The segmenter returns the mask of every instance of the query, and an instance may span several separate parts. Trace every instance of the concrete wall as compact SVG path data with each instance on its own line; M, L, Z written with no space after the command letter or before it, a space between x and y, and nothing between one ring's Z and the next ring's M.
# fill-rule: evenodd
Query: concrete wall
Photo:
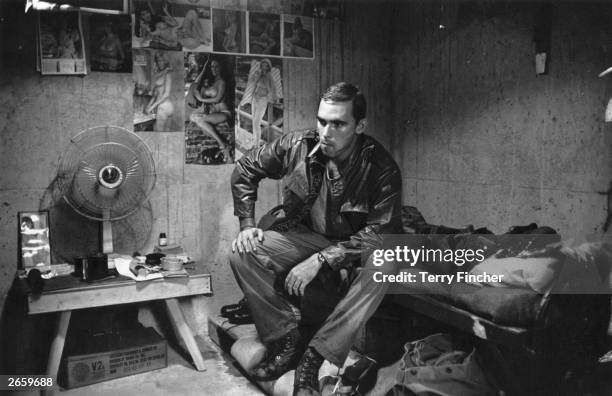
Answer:
M610 82L596 76L612 64L611 25L612 9L609 2L560 2L552 7L552 48L549 74L536 76L534 61L534 28L539 4L531 2L486 1L482 2L413 1L394 4L393 88L395 133L394 138L395 157L400 160L404 179L404 201L418 207L429 222L454 226L472 225L489 227L493 232L504 232L509 226L534 222L556 228L566 238L601 232L607 215L607 197L598 192L607 190L612 176L611 126L604 123L604 109L610 94Z
M84 77L42 76L35 71L34 26L33 13L23 14L23 0L2 3L1 37L14 37L1 48L2 70L0 80L0 185L0 308L12 281L17 267L17 211L47 209L51 212L51 241L56 247L55 262L64 262L75 255L97 251L97 224L82 218L61 202L52 184L60 156L73 135L90 126L112 124L131 129L132 111L132 85L131 74L91 73ZM138 134L151 147L157 168L157 183L150 202L130 218L114 223L115 251L130 254L137 249L144 254L152 249L160 232L167 232L170 242L179 242L195 259L210 267L213 278L214 298L199 298L186 305L188 321L198 333L206 333L206 315L217 313L220 305L236 302L241 297L225 258L237 231L228 181L234 166L184 165L184 134L143 132ZM372 134L386 140L392 125L389 115L391 103L388 93L390 89L390 25L371 33L381 20L387 20L388 7L380 7L368 1L349 5L346 22L323 21L315 26L316 59L312 60L284 59L283 64L285 107L285 126L287 130L314 127L319 95L329 83L347 78L361 85L373 104L368 113L373 122ZM259 214L278 203L278 188L275 182L266 182L261 186ZM372 81L369 77L376 70L383 70L384 78ZM144 320L148 322L152 317L144 310Z

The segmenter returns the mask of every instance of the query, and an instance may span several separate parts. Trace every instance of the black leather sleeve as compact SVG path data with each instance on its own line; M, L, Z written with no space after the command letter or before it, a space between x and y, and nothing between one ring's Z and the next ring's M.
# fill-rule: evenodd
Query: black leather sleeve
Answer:
M254 210L257 197L257 191L260 180L264 178L279 179L283 177L287 171L290 153L294 145L299 144L299 137L294 133L289 133L269 144L264 145L250 151L237 161L236 165L231 177L231 188L234 205L234 215L242 219L253 219L255 214Z

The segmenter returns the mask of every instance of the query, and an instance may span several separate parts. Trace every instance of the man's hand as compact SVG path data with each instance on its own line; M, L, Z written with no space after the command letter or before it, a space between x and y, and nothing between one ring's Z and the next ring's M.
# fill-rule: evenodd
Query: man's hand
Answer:
M264 237L264 231L259 228L252 227L244 230L240 231L236 238L232 242L232 252L238 251L240 253L247 252L256 251L258 243L263 241Z
M318 259L317 254L314 254L293 268L286 277L285 284L285 288L290 295L303 296L304 294L305 287L314 279L321 267L321 264Z

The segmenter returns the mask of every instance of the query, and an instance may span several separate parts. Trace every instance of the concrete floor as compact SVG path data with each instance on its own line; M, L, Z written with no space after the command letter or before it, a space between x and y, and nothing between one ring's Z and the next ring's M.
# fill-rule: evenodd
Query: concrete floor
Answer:
M190 363L169 346L168 351L168 364L166 368L111 380L83 387L67 390L61 390L55 393L56 396L130 396L136 395L157 396L179 395L184 396L204 396L208 395L221 396L246 396L263 394L256 386L251 383L233 366L231 357L223 355L218 348L209 340L205 341L197 340L205 360L206 371L200 372L196 371ZM39 391L20 391L11 394L21 396L39 396Z

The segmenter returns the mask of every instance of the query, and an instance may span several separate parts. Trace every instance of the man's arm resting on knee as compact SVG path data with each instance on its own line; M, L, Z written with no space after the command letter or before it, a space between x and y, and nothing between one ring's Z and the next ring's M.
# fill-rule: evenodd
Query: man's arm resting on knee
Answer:
M284 159L291 147L292 141L289 133L271 143L250 151L237 162L231 178L231 187L234 204L234 215L239 217L240 231L237 236L232 242L232 252L238 251L238 253L256 251L258 242L263 241L263 230L256 227L254 210L259 182L264 178L280 179L286 172Z
M232 242L232 252L238 251L240 253L247 252L257 252L257 245L264 240L264 234L263 230L254 226L246 226L243 228L241 224L241 230L238 234L236 238Z

